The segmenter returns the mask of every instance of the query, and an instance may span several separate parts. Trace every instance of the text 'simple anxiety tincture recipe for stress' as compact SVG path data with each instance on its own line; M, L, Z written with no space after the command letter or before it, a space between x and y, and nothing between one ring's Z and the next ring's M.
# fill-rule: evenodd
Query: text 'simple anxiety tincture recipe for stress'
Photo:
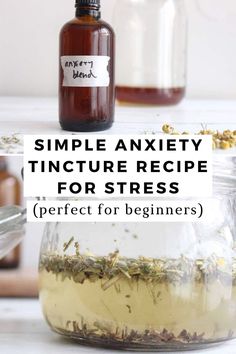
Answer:
M94 131L105 130L111 127L114 119L115 90L114 81L114 33L112 29L108 24L101 20L100 7L100 0L76 0L76 17L62 28L60 36L60 67L59 90L59 113L61 126L64 130L77 131Z

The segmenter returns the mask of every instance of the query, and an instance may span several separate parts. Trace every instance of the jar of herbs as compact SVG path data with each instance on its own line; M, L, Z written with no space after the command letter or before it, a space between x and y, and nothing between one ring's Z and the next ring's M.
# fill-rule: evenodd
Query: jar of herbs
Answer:
M49 223L46 227L42 245L40 261L40 298L45 317L50 326L55 332L74 339L81 343L117 349L153 351L171 350L176 351L205 348L210 345L236 338L236 279L235 218L236 205L235 188L235 159L230 159L226 162L217 162L215 171L214 196L208 200L211 206L206 220L198 223L102 223Z
M114 23L117 41L116 93L118 102L126 103L160 105L173 105L179 103L183 98L185 94L186 78L186 51L187 23L184 0L117 0L114 13Z

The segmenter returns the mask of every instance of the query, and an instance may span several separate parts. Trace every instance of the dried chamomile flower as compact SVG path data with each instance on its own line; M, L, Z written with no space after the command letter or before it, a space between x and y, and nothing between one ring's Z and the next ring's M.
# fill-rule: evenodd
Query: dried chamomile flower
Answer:
M23 146L23 142L21 138L16 134L14 134L10 136L0 136L0 150L4 150L7 153L12 153L20 149L20 153L21 151Z
M166 134L173 134L174 130L175 131L173 127L171 125L167 124L165 124L164 126L163 124L162 131Z
M211 130L206 128L208 127L202 125L202 129L196 134L198 135L202 135L206 136L207 135L211 135L212 137L212 147L213 149L217 149L228 150L228 149L236 147L236 131L232 131L229 129L227 129L222 132ZM162 128L162 129L165 134L178 135L188 135L189 133L185 131L181 133L177 131L171 126L169 124L165 124Z

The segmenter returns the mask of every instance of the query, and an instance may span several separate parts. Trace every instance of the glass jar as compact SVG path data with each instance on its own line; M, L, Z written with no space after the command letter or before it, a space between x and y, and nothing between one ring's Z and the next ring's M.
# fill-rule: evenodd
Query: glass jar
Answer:
M81 343L119 349L142 350L176 350L198 349L236 337L236 284L235 217L236 206L234 169L235 161L230 158L222 171L222 163L218 164L215 173L215 189L214 196L208 200L211 204L210 211L207 215L207 221L198 223L91 223L49 223L46 227L42 245L40 263L40 298L45 318L54 331L77 340Z
M185 94L186 74L186 41L187 25L184 0L117 0L114 15L114 23L117 40L117 71L116 84L117 100L121 102L144 104L167 105L171 105L179 103L183 98Z

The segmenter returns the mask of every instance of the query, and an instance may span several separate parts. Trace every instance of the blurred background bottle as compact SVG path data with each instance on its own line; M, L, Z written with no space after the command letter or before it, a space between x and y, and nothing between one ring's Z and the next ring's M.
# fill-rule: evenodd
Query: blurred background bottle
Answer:
M0 207L4 206L13 205L21 205L21 185L19 180L13 175L8 171L7 157L0 156ZM20 264L20 258L21 250L19 245L14 250L9 253L6 257L0 260L0 269L11 269L18 268Z
M172 105L179 103L185 95L186 77L187 41L187 19L184 0L120 0L116 2L114 16L114 20L117 43L116 97L119 102L139 104Z

